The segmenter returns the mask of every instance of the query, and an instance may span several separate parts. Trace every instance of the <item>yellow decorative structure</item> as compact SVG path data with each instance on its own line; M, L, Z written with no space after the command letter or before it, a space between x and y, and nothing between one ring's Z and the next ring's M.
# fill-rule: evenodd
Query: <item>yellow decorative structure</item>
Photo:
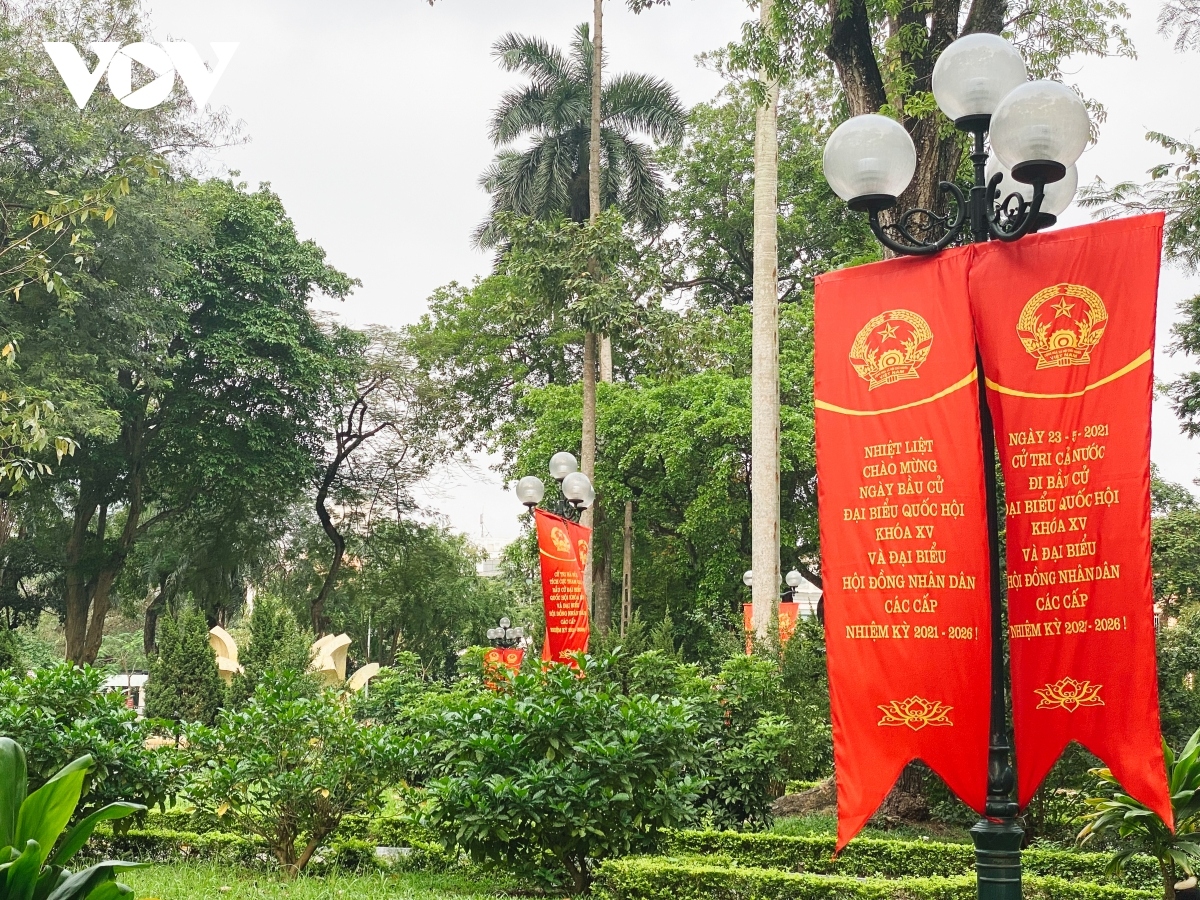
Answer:
M351 643L351 638L344 633L339 635L327 635L317 640L311 647L311 660L309 671L317 675L324 684L331 686L342 685L345 681L347 651Z
M379 663L370 663L356 670L347 683L348 689L353 692L359 691L366 687L369 681L379 673L380 669Z
M232 636L220 626L216 626L209 631L209 642L215 654L218 668L221 676L226 684L230 683L234 675L244 672L243 668L238 662L238 647Z

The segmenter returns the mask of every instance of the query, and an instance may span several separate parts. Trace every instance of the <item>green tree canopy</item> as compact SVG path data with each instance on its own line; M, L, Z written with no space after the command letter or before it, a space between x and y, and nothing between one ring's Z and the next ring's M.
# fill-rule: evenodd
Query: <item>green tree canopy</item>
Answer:
M671 288L692 291L698 305L726 307L750 304L753 284L753 192L755 101L745 87L728 87L716 101L692 108L683 143L659 151L672 185L668 193L669 216L681 234L672 244L675 258L669 280ZM822 171L823 145L830 129L829 105L816 90L784 92L779 113L779 296L783 302L797 302L804 292L811 292L813 278L823 271L878 258L879 250L865 217L850 210L829 188Z

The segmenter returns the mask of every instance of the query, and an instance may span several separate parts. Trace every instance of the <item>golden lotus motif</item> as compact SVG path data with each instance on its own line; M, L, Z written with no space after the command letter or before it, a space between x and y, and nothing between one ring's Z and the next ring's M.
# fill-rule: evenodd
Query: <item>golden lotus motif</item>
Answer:
M1098 695L1103 685L1093 685L1088 680L1078 681L1069 677L1065 677L1053 684L1048 684L1043 688L1034 690L1041 698L1036 709L1064 709L1071 713L1080 707L1103 706L1104 702Z
M884 726L906 726L917 732L927 726L952 726L953 722L947 717L953 708L938 701L930 701L915 695L903 700L877 706L884 715L877 725Z
M1065 283L1061 283L1039 291L1026 304L1018 320L1017 333L1027 352L1037 360L1037 370L1075 365L1086 365L1090 363L1090 351L1095 348L1103 336L1108 322L1108 314L1100 296L1087 287Z
M908 310L896 309L885 312L869 320L858 333L853 343L849 356L851 364L859 375L868 382L869 390L904 380L919 378L918 369L928 358L934 336L928 324L920 315Z

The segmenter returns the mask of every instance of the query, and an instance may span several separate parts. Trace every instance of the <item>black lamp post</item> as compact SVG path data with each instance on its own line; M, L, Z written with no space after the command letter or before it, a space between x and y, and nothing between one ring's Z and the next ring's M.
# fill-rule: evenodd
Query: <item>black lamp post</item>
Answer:
M504 617L499 620L499 627L488 629L487 636L495 648L515 648L520 646L525 636L525 629L519 626L513 627L508 617Z
M1083 102L1067 87L1052 81L1028 81L1020 52L995 34L972 34L955 41L940 55L933 72L933 91L939 107L958 129L972 135L973 183L965 189L952 182L940 181L939 190L953 206L945 212L919 208L903 211L884 221L880 214L893 209L915 172L916 151L908 132L896 121L876 114L854 117L836 128L825 149L824 170L831 187L854 209L868 214L873 233L884 246L899 255L932 255L951 245L992 240L1013 241L1052 224L1073 198L1077 182L1074 164L1086 145L1091 126ZM1021 847L1024 835L1013 794L1015 779L1006 727L1003 667L1002 570L999 547L994 427L986 400L982 363L977 356L981 431L991 575L991 705L986 816L970 830L975 844L979 900L1021 900Z

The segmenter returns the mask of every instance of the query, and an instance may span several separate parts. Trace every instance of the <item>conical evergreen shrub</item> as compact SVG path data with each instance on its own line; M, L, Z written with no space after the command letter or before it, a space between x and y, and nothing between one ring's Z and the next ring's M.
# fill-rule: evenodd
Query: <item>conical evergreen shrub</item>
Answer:
M180 723L198 723L211 726L224 701L226 693L208 637L208 626L203 613L189 605L181 610L175 618L168 617L161 623L158 641L159 652L152 664L146 690L146 713L149 717L167 719Z

